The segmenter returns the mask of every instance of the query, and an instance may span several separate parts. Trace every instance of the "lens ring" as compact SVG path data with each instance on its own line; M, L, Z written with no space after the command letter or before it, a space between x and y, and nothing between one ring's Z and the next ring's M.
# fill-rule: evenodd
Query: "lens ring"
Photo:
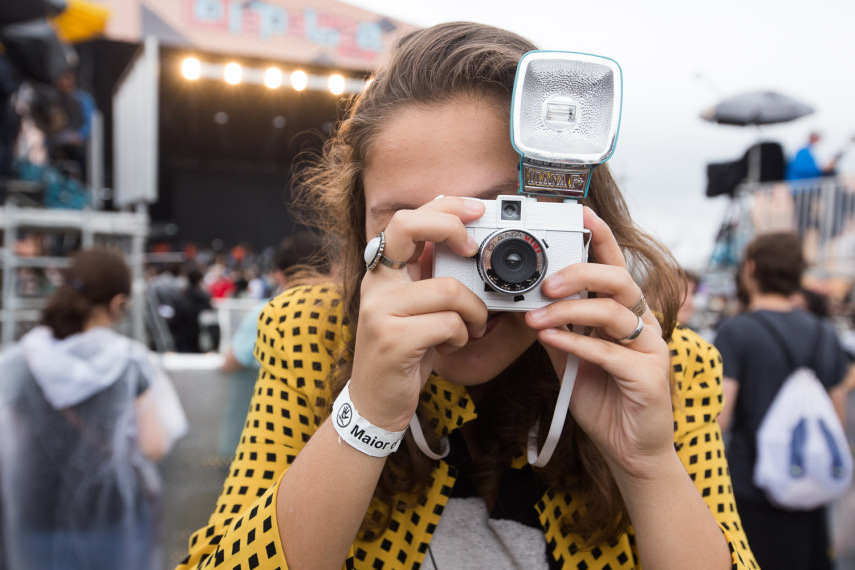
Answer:
M535 288L542 280L546 273L547 261L543 244L538 238L527 231L516 229L499 230L491 234L482 242L479 252L478 270L481 277L491 288L498 292L508 294L523 294Z

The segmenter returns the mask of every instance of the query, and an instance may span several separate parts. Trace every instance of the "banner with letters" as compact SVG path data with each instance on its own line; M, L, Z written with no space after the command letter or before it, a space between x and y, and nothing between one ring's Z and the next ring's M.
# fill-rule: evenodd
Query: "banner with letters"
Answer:
M146 36L155 36L162 45L173 47L185 47L196 52L221 54L226 56L262 58L293 63L354 70L370 70L378 64L393 41L400 35L417 28L412 25L335 0L97 0L111 12L105 32L107 38L138 43Z

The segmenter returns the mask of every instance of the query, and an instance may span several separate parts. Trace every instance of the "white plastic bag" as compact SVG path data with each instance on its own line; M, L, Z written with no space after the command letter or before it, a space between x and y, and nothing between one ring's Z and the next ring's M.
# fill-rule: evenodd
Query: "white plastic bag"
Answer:
M166 370L158 359L153 356L149 359L155 371L147 396L148 400L147 405L154 407L161 427L161 434L165 439L164 445L165 451L164 455L169 453L176 442L187 434L189 425L186 415L172 381Z
M770 406L757 433L757 458L754 469L754 484L765 491L770 502L782 508L793 510L810 510L831 502L844 494L851 484L853 471L853 457L845 434L828 393L811 369L803 367L795 370L787 379Z

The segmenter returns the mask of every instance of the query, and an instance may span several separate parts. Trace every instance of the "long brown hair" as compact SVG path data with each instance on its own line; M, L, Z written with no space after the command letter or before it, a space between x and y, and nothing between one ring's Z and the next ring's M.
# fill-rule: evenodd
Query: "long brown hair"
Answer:
M315 224L323 230L331 245L325 249L338 255L331 262L341 283L347 320L354 329L358 323L360 283L364 275L363 249L366 242L366 209L363 178L366 157L392 116L405 107L429 108L472 97L494 102L497 110L508 114L516 69L520 56L537 47L511 32L479 24L457 22L417 31L402 38L393 50L389 62L377 71L366 90L350 102L347 114L317 160L299 175L300 205L311 205ZM492 383L472 430L477 444L472 451L480 488L495 489L515 452L524 447L529 429L539 419L542 435L547 432L558 389L558 380L541 346L536 343ZM576 532L593 543L614 538L628 525L625 507L603 457L583 431L570 419L552 461L537 473L553 491L582 493L587 505L586 517L562 520L564 532ZM626 204L607 166L596 168L586 203L609 225L645 287L649 303L660 311L665 338L669 337L674 326L680 294L676 262L661 245L633 225ZM365 537L378 536L389 523L391 509L413 506L430 483L434 462L423 456L409 435L401 449L390 457L375 492L375 502L383 508L365 519L363 530ZM356 335L351 336L331 381L336 394L349 378ZM436 435L428 428L425 435L436 449Z
M119 294L129 295L131 291L131 276L130 271L120 253L104 248L94 248L80 251L73 256L71 267L66 273L64 282L51 297L42 313L42 322L51 329L55 338L62 339L83 331L84 326L96 307L106 307Z

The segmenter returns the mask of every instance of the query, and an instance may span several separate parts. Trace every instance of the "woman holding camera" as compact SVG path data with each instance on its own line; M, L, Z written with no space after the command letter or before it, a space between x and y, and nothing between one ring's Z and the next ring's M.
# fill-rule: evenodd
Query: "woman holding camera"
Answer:
M402 39L389 61L355 103L305 182L336 251L337 284L314 283L292 289L273 300L262 313L256 355L263 366L236 458L210 524L193 535L185 568L263 564L282 568L562 568L751 568L753 563L733 502L716 416L721 407L720 365L714 348L673 322L680 303L677 263L659 245L632 225L624 202L606 166L596 168L584 212L595 263L572 263L547 280L542 291L555 300L588 290L589 298L562 300L528 313L488 311L483 301L453 277L429 278L433 243L445 243L458 255L471 256L479 249L464 227L485 213L482 201L517 192L519 158L509 142L509 109L517 61L535 46L509 32L477 24L455 23L418 31ZM538 448L543 446L568 354L580 361L566 425L552 458L544 467L529 466L524 455L532 426L538 426ZM626 254L641 274L656 316L642 300L642 292L627 270ZM381 253L365 244L382 232L384 243Z

